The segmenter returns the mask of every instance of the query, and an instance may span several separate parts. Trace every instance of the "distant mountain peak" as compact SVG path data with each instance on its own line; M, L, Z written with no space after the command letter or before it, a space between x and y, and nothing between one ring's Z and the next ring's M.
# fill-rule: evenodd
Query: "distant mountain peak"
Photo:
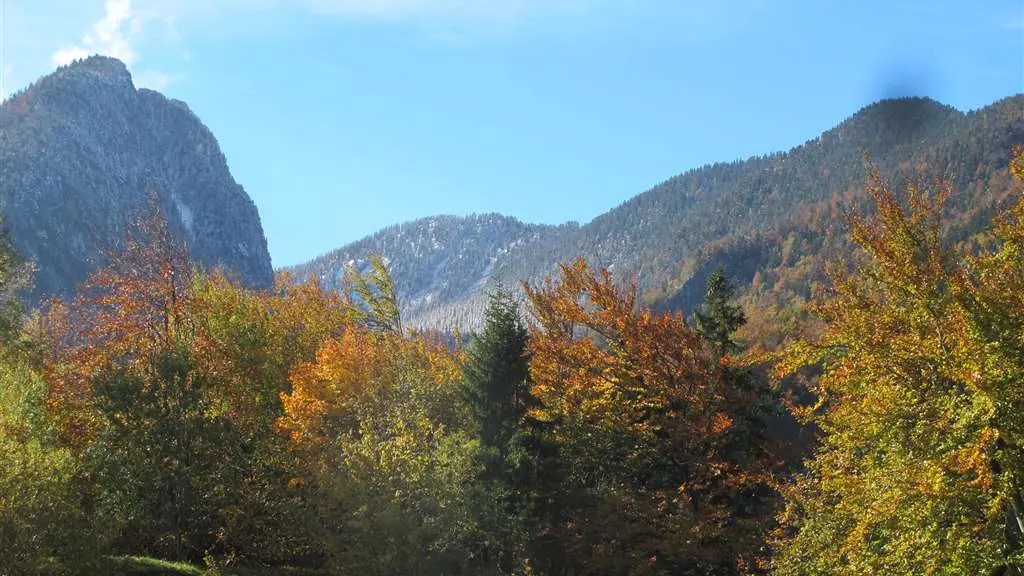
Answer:
M114 85L134 88L132 76L127 66L120 60L109 56L93 55L81 60L77 60L57 70L50 78L58 82L72 80Z
M150 90L135 90L130 72L123 62L106 56L92 56L59 68L0 105L0 212L18 251L39 263L34 296L69 295L80 281L104 262L102 252L116 248L152 190L157 192L172 232L188 245L191 258L204 267L221 266L250 286L270 286L273 273L265 239L256 206L231 175L216 139L187 106Z
M66 69L83 69L109 75L114 75L124 77L131 77L126 64L117 58L98 54L94 54L85 58L77 60L65 66Z
M943 124L955 119L963 117L964 113L949 105L944 104L928 97L901 97L883 99L864 107L836 128L843 129L852 126L869 124L872 131L886 131L892 136L905 136Z

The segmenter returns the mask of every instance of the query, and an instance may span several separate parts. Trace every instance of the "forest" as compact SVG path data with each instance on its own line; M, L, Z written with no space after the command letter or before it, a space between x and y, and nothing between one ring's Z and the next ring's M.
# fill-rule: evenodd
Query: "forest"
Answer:
M1014 149L1009 169L1016 181L1012 200L979 234L951 238L947 218L955 182L920 177L895 186L869 167L865 198L843 210L850 251L827 267L827 282L810 298L800 330L784 330L739 300L734 282L720 270L708 277L701 306L686 311L652 310L638 293L637 282L577 259L561 263L557 276L524 286L524 302L507 289L494 290L478 334L414 331L403 324L392 279L382 259L361 273L353 269L340 292L278 274L273 290L247 290L225 273L195 268L155 206L75 296L29 310L17 301L29 281L25 265L7 244L0 257L0 574L621 575L1024 575L1024 149Z

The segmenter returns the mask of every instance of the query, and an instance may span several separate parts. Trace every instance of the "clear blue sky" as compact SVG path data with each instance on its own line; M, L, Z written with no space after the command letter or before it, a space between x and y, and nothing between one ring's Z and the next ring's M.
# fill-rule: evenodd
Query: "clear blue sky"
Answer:
M1024 19L1021 0L951 1L503 0L0 0L3 4L3 92L8 93L47 73L57 62L95 51L128 60L137 82L187 102L218 138L234 175L258 205L276 267L301 262L393 223L440 213L500 212L532 222L586 221L672 175L702 164L789 148L817 135L872 101L888 96L927 95L966 110L1024 91Z

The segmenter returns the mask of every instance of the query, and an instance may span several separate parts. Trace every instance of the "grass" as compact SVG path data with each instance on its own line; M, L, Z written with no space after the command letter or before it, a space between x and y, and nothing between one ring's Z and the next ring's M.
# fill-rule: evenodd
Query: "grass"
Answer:
M130 556L109 558L109 568L111 576L197 576L216 573L187 563L166 561L153 558Z
M110 557L108 572L111 576L322 576L322 572L287 567L258 569L254 568L211 569L182 562L174 562L147 557L131 556Z

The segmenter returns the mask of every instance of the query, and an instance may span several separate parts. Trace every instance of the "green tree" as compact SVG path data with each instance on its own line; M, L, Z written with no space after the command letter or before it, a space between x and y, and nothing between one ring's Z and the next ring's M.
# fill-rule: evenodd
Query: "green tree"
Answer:
M0 355L0 489L0 574L93 573L106 530L101 519L86 514L77 484L78 464L71 452L60 445L52 425L48 422L45 406L45 384L35 371L22 359L6 351Z
M9 244L6 234L0 233L0 544L0 574L92 573L99 557L97 551L106 532L101 521L91 527L77 486L79 466L71 451L61 445L46 406L47 388L23 343L21 308L18 292L28 286L28 268Z
M19 256L10 243L8 235L0 220L0 346L9 346L20 338L20 332L23 308L18 294L30 286L31 267Z
M527 347L529 334L519 312L519 305L512 292L499 287L491 296L485 315L484 330L469 344L463 369L462 393L479 427L482 445L495 451L498 461L504 461L508 454L510 443L522 418L531 402Z
M482 518L481 522L497 533L502 549L487 551L506 574L525 558L531 531L536 533L544 513L541 506L554 486L544 487L539 476L541 467L550 463L550 442L546 442L543 427L527 411L540 405L531 392L528 350L529 332L520 314L519 303L511 291L500 287L490 296L483 331L470 342L462 370L461 393L472 414L481 441L482 478L491 502L496 503L501 513L498 517ZM480 507L485 511L492 509L485 504Z
M723 268L719 267L710 275L706 285L706 294L701 310L696 311L695 315L698 331L716 354L720 357L739 350L740 346L733 338L734 333L746 323L746 317L741 307L735 303L735 287L725 274Z
M233 451L227 418L218 415L208 401L209 381L196 372L187 348L180 346L154 355L141 371L113 368L93 379L94 402L102 421L97 441L87 450L86 459L99 484L104 505L122 524L120 545L128 552L155 554L179 560L200 560L214 544L217 526L215 512L220 504L211 485L225 483L224 474Z
M351 308L357 319L376 330L393 332L399 334L404 334L398 303L397 294L393 279L384 262L382 257L374 255L369 259L370 269L364 274L352 265L346 272L346 281L350 299L359 303Z

